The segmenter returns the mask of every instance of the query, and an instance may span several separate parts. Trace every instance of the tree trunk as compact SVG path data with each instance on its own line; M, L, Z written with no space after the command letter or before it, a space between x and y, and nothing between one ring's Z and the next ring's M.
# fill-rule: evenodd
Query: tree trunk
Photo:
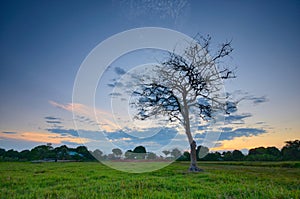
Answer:
M189 170L191 172L197 172L204 171L198 167L197 164L196 146L196 142L193 140L190 144L191 152L190 156L191 158L191 162Z
M187 94L186 90L184 93L183 91L183 110L182 114L185 122L185 128L186 134L188 138L188 140L190 144L191 154L190 153L191 162L189 170L191 172L196 172L203 171L202 169L198 168L197 163L196 147L196 143L193 139L191 132L190 125L189 110L188 105L186 99Z

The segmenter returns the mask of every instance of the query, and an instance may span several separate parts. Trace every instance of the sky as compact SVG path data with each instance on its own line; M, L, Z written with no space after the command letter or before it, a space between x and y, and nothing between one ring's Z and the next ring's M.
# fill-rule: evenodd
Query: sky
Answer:
M246 96L246 100L240 102L238 112L228 118L227 124L211 132L211 135L218 135L219 139L211 150L247 150L254 147L265 146L274 146L281 148L285 141L299 139L300 120L300 94L299 90L300 59L298 47L300 46L300 1L176 1L143 0L139 1L31 1L1 1L0 12L0 134L0 148L21 150L30 149L38 145L50 142L57 146L65 144L72 147L84 144L92 150L98 148L106 152L112 147L118 147L124 150L131 149L142 143L153 151L160 151L171 146L170 142L184 147L188 146L185 136L168 127L159 130L150 126L142 137L136 137L139 133L123 125L121 130L114 127L116 122L110 106L112 95L107 95L115 87L110 85L136 66L153 62L162 55L160 50L145 50L129 53L114 61L99 80L95 96L95 109L84 104L72 103L73 86L80 67L95 47L115 34L135 28L152 27L166 28L177 31L192 37L198 34L212 36L212 45L217 48L220 43L231 40L234 50L228 62L235 68L237 78L224 83L226 92L234 93L236 97ZM201 142L206 135L195 131L194 136ZM92 120L90 114L96 112L98 122ZM122 109L123 105L114 104L114 109ZM205 125L196 125L197 130L205 129ZM77 117L73 118L72 109ZM98 124L103 125L99 131Z

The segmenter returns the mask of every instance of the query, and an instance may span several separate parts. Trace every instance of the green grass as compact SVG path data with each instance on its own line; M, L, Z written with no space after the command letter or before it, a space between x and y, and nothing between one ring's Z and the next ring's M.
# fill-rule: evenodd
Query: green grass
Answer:
M40 164L9 162L0 163L0 198L91 198L190 198L290 198L300 198L300 168L295 167L290 169L287 165L293 165L296 163L290 162L285 162L281 167L279 163L262 163L232 162L231 164L222 162L218 163L214 162L200 162L199 165L206 171L199 173L188 173L187 170L189 163L185 162L176 162L163 169L147 173L140 173L136 174L117 171L99 163L87 163L83 162L63 163L44 163Z

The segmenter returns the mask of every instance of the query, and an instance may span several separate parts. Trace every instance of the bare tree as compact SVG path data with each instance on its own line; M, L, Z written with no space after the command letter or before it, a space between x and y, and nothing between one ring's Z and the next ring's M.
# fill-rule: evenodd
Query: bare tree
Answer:
M232 52L231 42L224 42L213 55L210 50L211 42L211 36L207 37L197 37L196 42L190 43L188 49L187 47L181 56L175 53L170 53L166 61L162 63L154 69L155 77L143 83L135 92L136 99L134 105L138 110L136 118L142 120L160 115L167 117L170 122L179 122L184 128L190 145L191 155L191 164L189 170L193 172L202 171L197 165L196 143L192 136L191 127L191 123L192 113L197 113L196 116L202 121L212 120L215 116L214 113L221 110L224 113L230 113L230 109L235 109L235 103L228 103L225 96L220 95L224 80L235 77L233 71L221 61Z

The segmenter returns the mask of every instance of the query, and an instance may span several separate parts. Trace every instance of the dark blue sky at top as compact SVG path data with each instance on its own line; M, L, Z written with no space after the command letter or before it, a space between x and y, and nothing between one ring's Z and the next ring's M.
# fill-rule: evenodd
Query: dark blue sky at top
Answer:
M158 1L140 1L77 1L1 1L0 12L0 90L1 94L0 103L0 131L9 131L38 128L43 125L36 121L42 121L45 116L51 115L56 116L56 110L49 104L49 100L67 103L71 102L73 85L77 71L84 59L93 48L102 41L115 34L133 28L151 26L155 26L173 29L194 37L198 33L205 35L210 33L216 45L226 40L233 40L234 51L232 55L234 65L238 67L237 73L238 77L236 84L232 85L232 89L244 89L257 95L267 95L272 103L270 109L280 106L282 110L287 111L294 110L293 117L299 116L299 106L297 102L300 100L299 88L300 60L299 52L300 40L300 1L188 1L188 5L178 17L174 18L168 12L172 7L162 9L158 8ZM289 104L285 104L288 98Z

